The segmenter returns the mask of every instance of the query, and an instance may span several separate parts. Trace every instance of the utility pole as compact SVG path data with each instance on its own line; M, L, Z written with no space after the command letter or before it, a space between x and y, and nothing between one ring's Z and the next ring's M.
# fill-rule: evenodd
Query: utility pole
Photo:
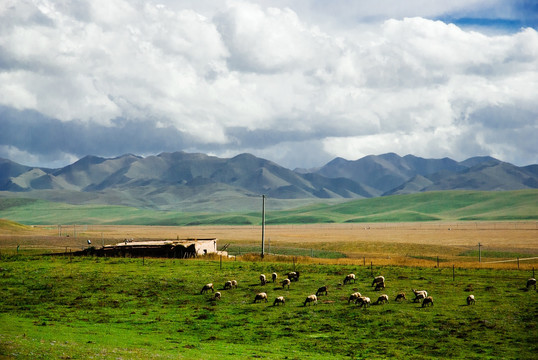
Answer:
M478 249L479 263L481 262L481 245L482 244L478 243Z
M262 195L262 237L261 254L261 258L265 257L264 256L265 235L265 195Z

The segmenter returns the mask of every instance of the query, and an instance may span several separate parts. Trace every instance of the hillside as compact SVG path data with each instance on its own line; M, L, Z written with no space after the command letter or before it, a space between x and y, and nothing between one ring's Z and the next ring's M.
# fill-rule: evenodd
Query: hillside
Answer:
M463 221L538 220L538 189L500 192L448 191L400 195L354 200L336 204L319 203L288 210L277 210L272 207L272 199L267 199L266 224L301 224L324 223L438 221ZM159 211L129 207L104 205L74 205L37 200L0 199L0 217L24 224L84 224L171 225L185 226L196 225L259 225L261 221L261 211L249 212L198 213L194 212Z

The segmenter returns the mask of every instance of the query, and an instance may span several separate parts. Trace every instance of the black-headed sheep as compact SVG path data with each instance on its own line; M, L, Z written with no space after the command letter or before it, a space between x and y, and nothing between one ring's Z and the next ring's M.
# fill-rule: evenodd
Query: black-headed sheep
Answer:
M326 285L324 286L323 286L319 288L318 289L316 293L316 296L318 296L324 293L325 293L326 296L328 293L328 286Z
M473 296L472 294L468 296L466 300L467 301L467 305L475 304L475 300L476 302L474 295Z
M281 284L282 284L282 288L285 288L287 285L288 289L289 289L289 288L291 281L290 279L287 279L283 280Z
M355 301L359 298L362 296L361 295L359 292L355 292L350 295L348 300L348 304L352 301L356 302Z
M267 283L266 276L263 274L262 273L259 277L261 284L261 285L265 285Z
M536 291L536 288L537 282L535 278L529 278L526 285L527 289L533 286Z
M415 299L414 297L413 302L417 302L418 300L425 299L428 295L427 296L427 291L423 290L418 290L412 289L412 290L415 295Z
M405 293L401 292L396 295L395 301L400 302L398 301L407 300L406 297Z
M283 296L281 296L277 297L274 301L273 306L277 306L275 305L280 304L284 305L285 304L285 300Z
M232 289L233 288L237 288L238 286L238 282L235 280L231 280Z
M374 278L371 286L372 286L376 285L376 289L377 287L377 285L382 283L384 284L385 280L386 279L382 276L378 276Z
M291 280L292 281L298 281L300 275L298 271L294 272L291 272L287 274L287 278Z
M201 294L202 294L210 290L214 293L215 291L214 292L214 287L212 283L207 283L209 284L204 285L200 293Z
M354 273L350 274L346 275L346 276L343 282L344 284L344 285L351 282L352 280L354 284L355 282L356 277Z
M314 303L314 305L317 305L317 296L313 294L308 296L307 297L305 300L303 305L306 306L306 304Z
M232 280L230 281L226 281L226 282L224 286L225 291L226 289L230 289L237 288L237 282L236 280Z
M369 306L370 306L371 302L370 298L365 296L361 296L354 302L360 306L358 307L363 307L365 308Z
M389 296L385 294L381 295L380 295L377 300L375 304L377 305L378 304L388 303L389 301Z
M377 283L375 287L375 291L377 291L385 288L385 282L379 282L381 283Z
M221 298L221 294L220 292L216 292L214 295L214 299L216 300L220 300Z
M272 277L271 275L272 279L273 284L276 280L278 276L277 273L272 273Z
M422 303L422 307L428 306L432 306L434 305L433 300L434 299L430 296L425 297Z
M268 298L266 293L264 292L256 294L254 301L254 303L258 302L259 301L263 301L268 302Z

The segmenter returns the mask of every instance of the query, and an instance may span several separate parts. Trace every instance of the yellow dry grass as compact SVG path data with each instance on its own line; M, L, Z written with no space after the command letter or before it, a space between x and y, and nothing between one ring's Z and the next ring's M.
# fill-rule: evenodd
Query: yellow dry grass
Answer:
M266 243L273 247L292 247L343 252L348 258L334 260L301 258L300 262L333 263L349 263L385 265L437 266L436 257L440 258L440 266L487 267L513 268L517 265L514 258L492 258L482 257L482 262L478 263L477 256L460 256L464 251L477 250L479 242L484 255L488 252L503 252L520 254L519 268L531 268L538 265L538 259L530 259L538 256L538 222L461 222L457 223L395 223L287 225L267 226L265 232ZM151 239L218 238L220 246L228 243L235 245L261 245L261 228L257 226L209 226L187 227L152 226L112 226L78 225L61 227L61 237L57 226L36 226L30 231L12 232L8 233L0 231L0 250L13 250L18 244L27 249L45 249L54 251L68 248L76 250L87 246L87 240L91 238L93 245L110 244L126 239L143 240ZM285 257L267 256L267 260L285 261ZM505 262L498 261L513 260Z

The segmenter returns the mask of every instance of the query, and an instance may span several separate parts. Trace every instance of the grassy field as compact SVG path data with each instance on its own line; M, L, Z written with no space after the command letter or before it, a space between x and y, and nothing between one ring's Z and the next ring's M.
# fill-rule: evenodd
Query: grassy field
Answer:
M512 220L523 221L538 220L538 190L523 190L519 191L488 192L468 191L447 191L391 196L349 201L338 204L321 203L288 210L272 210L270 198L267 202L266 224L368 223L376 222L493 221L507 221ZM182 226L217 225L256 225L261 223L261 200L256 197L251 200L260 202L260 212L223 212L218 209L213 213L186 213L170 211L160 211L108 205L74 205L27 199L0 198L0 217L28 225L49 224L103 224Z
M301 274L300 281L292 283L289 290L271 283L261 287L258 280L259 274L276 272L281 276L294 268L288 263L233 261L213 261L158 259L44 257L2 254L0 268L0 358L5 359L142 359L273 359L446 358L505 358L534 359L538 350L535 339L538 315L538 292L524 288L530 271L455 268L454 280L452 269L390 266L327 265L295 263L295 267ZM346 301L353 291L358 291L375 301L381 293L389 294L390 303L363 309ZM434 299L434 306L423 308L410 300L412 288L425 289ZM323 285L329 285L329 295L320 297L317 305L303 306L304 299ZM212 293L200 295L201 286L212 281L223 298L217 301L212 299ZM372 275L385 275L388 287L380 292L371 287ZM253 304L255 293L266 291L270 302ZM225 280L238 279L239 288L231 290L222 290ZM356 284L340 285L348 272L357 274ZM399 303L394 302L395 294L405 291L409 300ZM471 292L478 299L475 305L467 307L465 299ZM275 296L285 296L285 306L272 306Z

